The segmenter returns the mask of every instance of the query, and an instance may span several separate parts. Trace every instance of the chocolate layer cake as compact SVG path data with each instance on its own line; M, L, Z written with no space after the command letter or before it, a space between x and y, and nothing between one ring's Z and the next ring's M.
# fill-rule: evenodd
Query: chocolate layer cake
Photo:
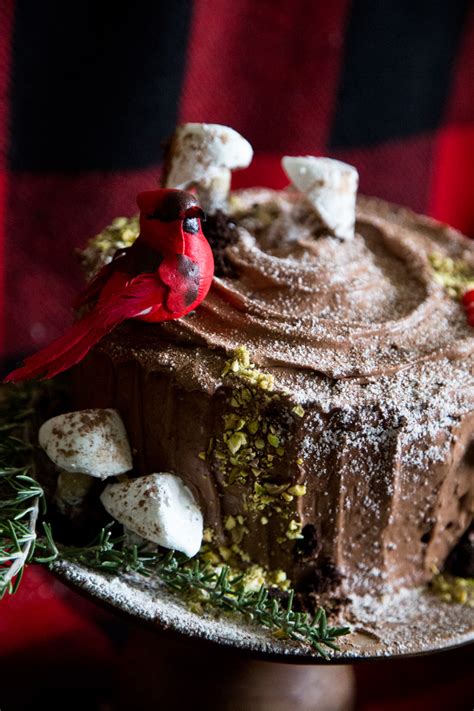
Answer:
M183 478L201 506L206 524L206 554L245 565L255 562L269 569L283 569L297 586L342 595L380 592L428 582L468 526L472 515L472 487L474 466L473 331L459 302L442 283L432 264L462 264L464 270L474 269L474 246L459 233L430 219L374 199L358 198L356 237L346 241L326 233L300 192L257 189L233 193L227 215L219 213L203 227L219 246L218 272L207 300L187 318L157 326L129 320L102 341L74 371L76 408L117 408L123 418L133 450L135 473L172 472ZM87 266L94 271L110 257L120 240L130 243L137 231L136 222L122 220L95 240L86 251Z

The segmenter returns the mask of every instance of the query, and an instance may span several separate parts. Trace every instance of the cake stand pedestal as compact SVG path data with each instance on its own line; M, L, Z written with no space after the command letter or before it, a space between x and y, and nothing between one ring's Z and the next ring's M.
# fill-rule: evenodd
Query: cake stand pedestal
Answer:
M181 711L185 709L201 709L209 711L348 711L353 708L355 685L353 669L351 665L318 666L254 660L243 653L182 639L135 628L127 644L127 651L121 662L120 673L119 709L162 709Z

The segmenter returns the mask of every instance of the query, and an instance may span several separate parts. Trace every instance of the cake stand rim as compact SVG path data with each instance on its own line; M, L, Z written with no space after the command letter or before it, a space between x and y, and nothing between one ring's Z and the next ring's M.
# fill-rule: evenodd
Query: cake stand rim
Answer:
M467 632L459 632L443 644L424 647L411 651L366 654L349 651L333 654L327 659L311 651L303 645L286 640L274 641L270 633L256 626L233 621L242 628L249 628L254 639L260 638L260 647L218 635L212 636L189 629L184 625L171 622L158 613L152 618L134 613L129 605L120 603L111 593L107 594L107 586L111 586L115 581L127 586L127 580L122 576L107 575L100 571L94 571L81 565L60 559L50 566L50 572L73 590L104 608L149 630L171 637L185 639L204 645L219 646L232 653L244 653L250 657L257 660L290 664L302 664L333 665L389 661L395 659L407 659L442 652L469 645L474 643L474 623ZM162 587L161 594L157 598L166 606L166 598L170 598L182 608L181 615L189 621L195 613L189 611L179 597ZM439 609L444 605L455 606L460 612L470 608L438 600ZM268 646L277 644L280 649L274 650L263 648L262 640L265 636ZM219 615L213 623L223 623L223 616ZM96 590L96 582L101 581L102 590Z

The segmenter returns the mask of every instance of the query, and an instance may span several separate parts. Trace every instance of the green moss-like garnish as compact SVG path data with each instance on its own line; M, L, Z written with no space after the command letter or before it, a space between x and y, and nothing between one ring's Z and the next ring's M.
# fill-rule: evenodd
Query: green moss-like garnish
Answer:
M118 217L114 219L112 223L97 235L90 240L86 248L81 254L82 262L85 270L88 275L94 274L106 263L111 260L117 250L130 247L135 241L139 233L139 220L138 215L129 218L125 217Z

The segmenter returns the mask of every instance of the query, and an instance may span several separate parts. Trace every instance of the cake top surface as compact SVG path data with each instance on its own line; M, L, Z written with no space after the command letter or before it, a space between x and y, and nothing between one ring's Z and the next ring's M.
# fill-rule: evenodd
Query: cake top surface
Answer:
M473 351L474 333L467 323L462 309L433 278L429 257L437 251L474 265L474 247L453 230L433 221L373 200L360 200L355 240L342 241L335 237L315 234L319 227L313 215L296 193L253 190L235 195L233 202L240 238L236 244L227 248L227 256L238 278L216 278L207 300L191 318L166 326L164 330L176 337L201 342L230 351L244 342L259 365L278 365L314 370L333 378L368 377L396 371L419 361L462 357Z
M253 189L233 193L230 217L236 222L238 239L225 250L231 276L216 277L207 299L195 312L183 319L154 327L154 334L146 333L140 323L132 326L150 345L155 335L185 346L202 345L228 353L245 343L255 364L316 372L337 380L351 378L366 380L394 373L420 363L463 359L473 354L474 333L459 302L451 297L437 280L430 264L434 255L460 260L474 273L474 245L455 230L430 219L375 199L359 198L355 239L345 241L323 233L314 213L297 192L289 190L278 192L266 189ZM108 255L102 251L98 263Z

